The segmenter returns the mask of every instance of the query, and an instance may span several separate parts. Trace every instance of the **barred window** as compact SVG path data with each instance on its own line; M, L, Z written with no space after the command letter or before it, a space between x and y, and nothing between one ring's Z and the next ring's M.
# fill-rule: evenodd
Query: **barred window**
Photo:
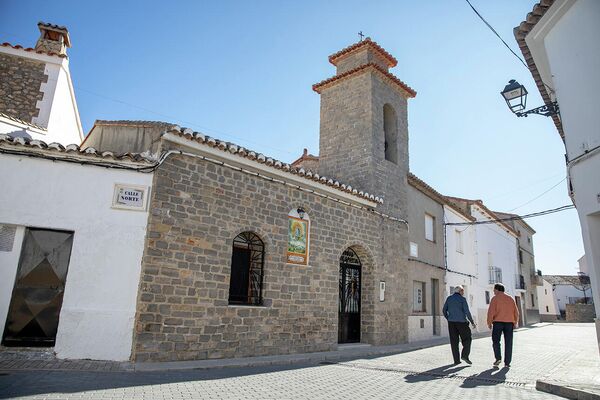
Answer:
M250 305L262 305L263 300L262 295L264 258L264 244L258 235L252 232L244 232L235 237L233 244L229 296L229 304Z

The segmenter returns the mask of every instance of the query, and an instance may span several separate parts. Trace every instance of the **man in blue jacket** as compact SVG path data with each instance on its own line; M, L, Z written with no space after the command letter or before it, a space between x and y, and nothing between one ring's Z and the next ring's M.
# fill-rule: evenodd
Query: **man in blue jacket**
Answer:
M475 327L475 324L469 310L468 304L464 297L464 288L461 286L456 286L453 294L447 298L443 307L443 314L448 322L449 335L451 347L455 365L460 363L462 358L467 364L472 364L469 358L471 344L472 340L469 322ZM459 360L459 336L462 343L463 347Z

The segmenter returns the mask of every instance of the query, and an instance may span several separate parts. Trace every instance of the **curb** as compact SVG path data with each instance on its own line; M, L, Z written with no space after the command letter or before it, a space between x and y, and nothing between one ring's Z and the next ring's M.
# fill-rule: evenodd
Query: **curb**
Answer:
M537 380L536 383L536 390L552 394L574 400L600 400L600 387L596 392L589 391L585 389L556 382Z

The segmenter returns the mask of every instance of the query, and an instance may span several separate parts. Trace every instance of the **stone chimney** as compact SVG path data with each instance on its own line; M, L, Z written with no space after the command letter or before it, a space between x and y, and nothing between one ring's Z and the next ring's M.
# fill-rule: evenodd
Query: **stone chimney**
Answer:
M67 55L67 47L71 47L70 37L66 27L42 22L38 22L38 27L40 31L40 36L34 49L46 52L50 52L62 55Z

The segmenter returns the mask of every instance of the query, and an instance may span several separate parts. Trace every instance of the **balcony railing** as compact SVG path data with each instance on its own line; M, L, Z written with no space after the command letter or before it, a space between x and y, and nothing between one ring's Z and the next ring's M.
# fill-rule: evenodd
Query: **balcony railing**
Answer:
M489 266L489 283L492 284L498 283L502 283L502 269L498 267L493 266Z
M517 289L525 290L526 288L525 280L523 275L516 274L515 284L516 282L515 287Z

